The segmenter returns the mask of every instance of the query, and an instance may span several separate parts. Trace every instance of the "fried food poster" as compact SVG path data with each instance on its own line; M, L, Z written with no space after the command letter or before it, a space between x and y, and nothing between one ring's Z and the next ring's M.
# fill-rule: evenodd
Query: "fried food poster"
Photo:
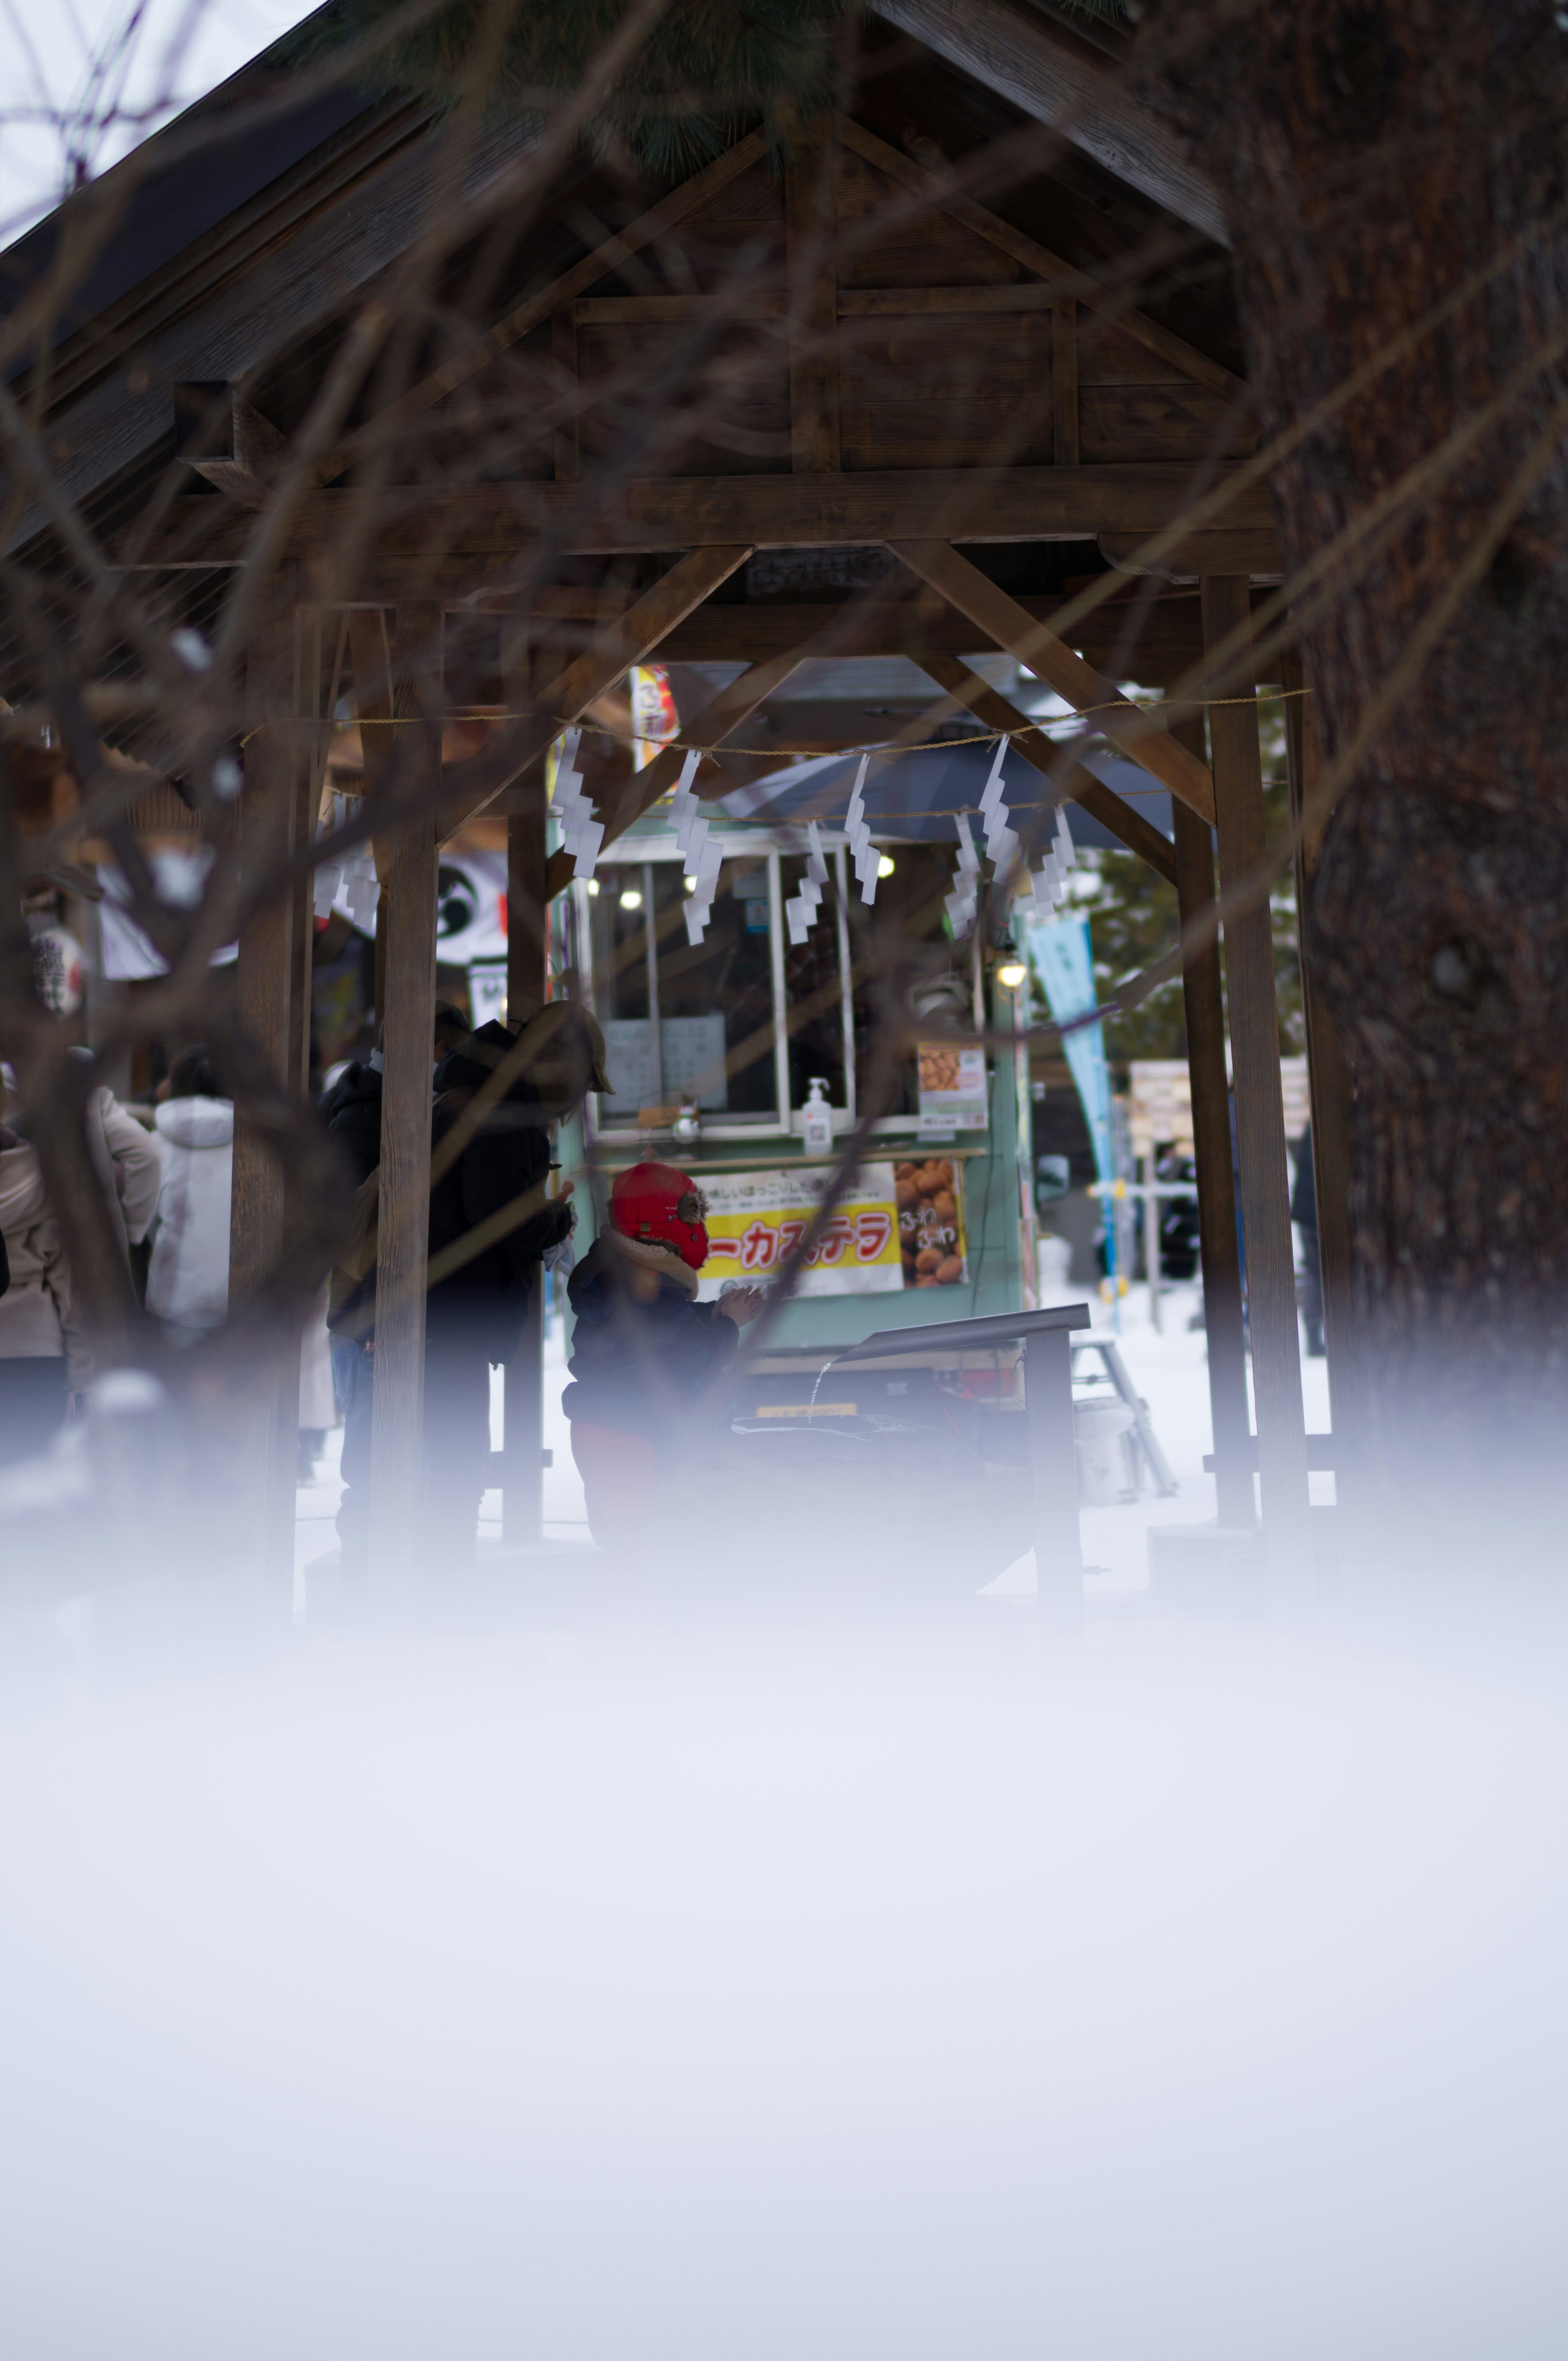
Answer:
M769 1285L777 1279L784 1258L803 1238L822 1201L829 1174L816 1168L703 1176L710 1256L699 1273L699 1296L711 1300L729 1282ZM812 1249L796 1284L803 1296L899 1291L905 1282L893 1163L876 1162L864 1166L839 1201Z

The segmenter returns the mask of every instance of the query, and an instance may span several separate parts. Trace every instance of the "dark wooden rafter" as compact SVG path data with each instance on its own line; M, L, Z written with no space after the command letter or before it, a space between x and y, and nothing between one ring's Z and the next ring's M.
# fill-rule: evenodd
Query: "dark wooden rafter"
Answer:
M50 360L50 390L57 402L49 437L61 491L82 501L167 438L170 385L190 380L242 379L298 337L342 313L345 303L408 250L427 217L436 165L426 137L428 114L399 108L365 116L365 133L314 157L176 259L100 321L80 330L61 361ZM464 203L511 170L527 134L514 120L485 130L449 195ZM18 515L6 546L24 544L45 525L43 511L31 506ZM140 167L134 155L119 169L134 176ZM67 382L79 390L68 405L60 400Z
M1003 590L947 543L893 543L896 555L1001 648L1005 649L1122 747L1123 751L1212 824L1214 817L1214 785L1207 768L1043 624L1033 620Z
M986 727L1009 735L1017 752L1051 784L1056 794L1075 802L1171 884L1176 883L1175 854L1170 841L1128 802L1066 754L1031 719L957 658L929 654L919 661L931 678Z

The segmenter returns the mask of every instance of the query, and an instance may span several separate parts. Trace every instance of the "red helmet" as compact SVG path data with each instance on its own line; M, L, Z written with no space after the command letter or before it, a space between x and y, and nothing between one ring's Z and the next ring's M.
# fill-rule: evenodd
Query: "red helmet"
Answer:
M611 1187L609 1221L619 1234L634 1241L668 1246L692 1269L699 1269L708 1258L708 1242L704 1219L707 1201L690 1177L673 1166L643 1160L620 1173Z

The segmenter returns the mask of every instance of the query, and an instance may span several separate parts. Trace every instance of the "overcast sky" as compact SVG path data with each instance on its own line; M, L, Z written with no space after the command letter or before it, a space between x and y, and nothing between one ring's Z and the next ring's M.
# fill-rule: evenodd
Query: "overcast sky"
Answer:
M312 12L318 0L0 0L0 245L6 243L53 205L76 176L96 174L193 99L220 82L285 28Z

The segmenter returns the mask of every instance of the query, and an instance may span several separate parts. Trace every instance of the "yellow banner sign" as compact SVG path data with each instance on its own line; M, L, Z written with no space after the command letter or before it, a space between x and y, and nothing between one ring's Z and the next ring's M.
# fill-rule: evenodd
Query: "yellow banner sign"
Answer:
M699 1295L711 1300L729 1282L769 1284L804 1236L821 1202L828 1176L820 1169L780 1170L741 1174L704 1174L709 1256L699 1274ZM865 1165L835 1207L807 1257L797 1288L802 1295L898 1291L905 1284L893 1163Z

